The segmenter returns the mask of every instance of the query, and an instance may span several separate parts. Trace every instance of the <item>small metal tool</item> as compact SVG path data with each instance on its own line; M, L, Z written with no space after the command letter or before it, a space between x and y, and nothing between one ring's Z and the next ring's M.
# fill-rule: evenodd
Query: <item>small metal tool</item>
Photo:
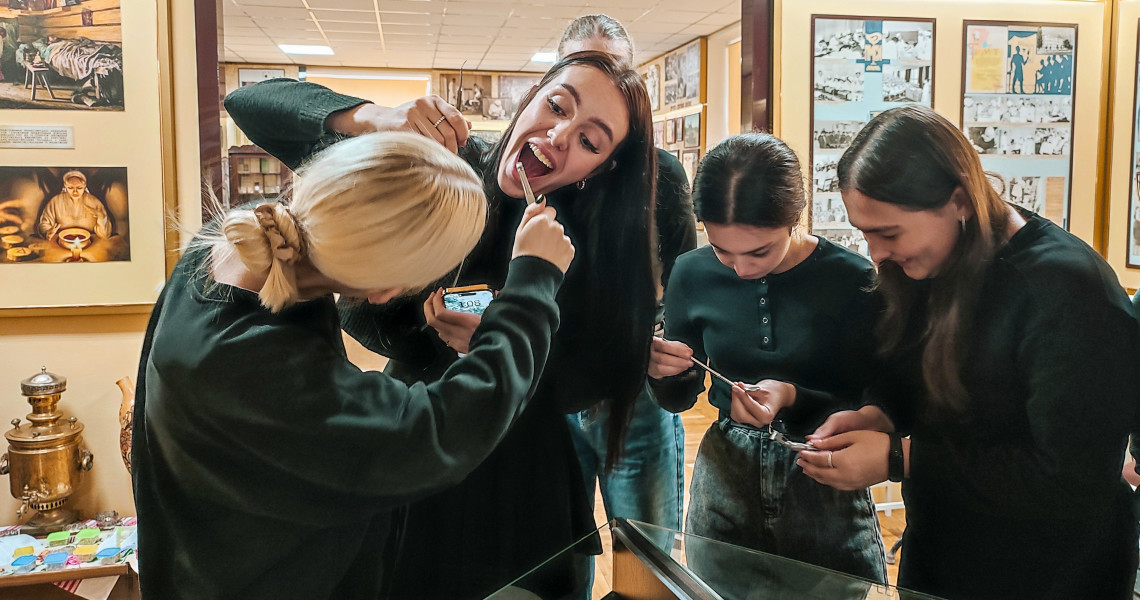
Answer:
M533 193L526 175L525 170L521 162L516 162L516 167L520 177L520 181L522 185L525 196L529 204L534 204L540 201L544 197L541 195L537 198Z
M761 388L760 386L753 384L740 384L739 386L706 364L701 362L693 357L693 362L708 371L710 374L726 383L731 387L741 387L746 391L755 391Z

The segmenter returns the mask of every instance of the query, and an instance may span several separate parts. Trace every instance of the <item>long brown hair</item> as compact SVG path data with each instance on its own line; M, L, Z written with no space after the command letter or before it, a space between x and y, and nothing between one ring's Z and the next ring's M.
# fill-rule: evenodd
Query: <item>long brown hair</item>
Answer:
M571 184L548 194L569 209L571 219L561 219L579 251L568 272L558 300L562 309L561 331L590 336L596 343L595 370L587 375L595 380L598 399L610 401L610 416L607 443L607 467L617 462L636 398L645 384L655 312L658 275L657 241L654 223L656 164L649 95L639 74L618 58L605 52L585 51L563 56L521 100L516 114L521 114L542 89L568 68L579 66L594 68L606 74L624 98L629 115L628 134L581 190ZM492 200L502 193L496 182L496 167L512 135L517 121L513 121L487 153L484 180Z
M972 325L977 297L987 267L1002 242L1010 210L991 184L973 147L957 127L928 107L906 106L888 110L876 116L860 131L837 165L840 190L855 190L872 199L901 206L908 210L935 210L944 206L959 187L973 207L974 218L964 223L962 231L944 266L930 284L923 335L922 374L934 407L960 411L966 408L968 398L961 376L968 335ZM889 261L880 264L876 286L885 301L885 312L877 327L882 355L898 351L907 333L909 320L919 294L919 284L907 277L899 265Z

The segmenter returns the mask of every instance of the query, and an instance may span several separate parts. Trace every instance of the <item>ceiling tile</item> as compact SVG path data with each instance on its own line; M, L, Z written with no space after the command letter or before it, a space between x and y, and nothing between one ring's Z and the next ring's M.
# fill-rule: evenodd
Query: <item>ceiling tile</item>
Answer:
M378 0L384 41L377 29L373 0L307 0L324 33L323 36L300 0L227 0L223 5L228 60L370 67L397 66L405 68L457 68L466 61L467 68L542 71L550 65L529 62L535 51L553 51L566 24L577 15L603 12L623 21L634 38L639 61L654 58L695 38L739 21L740 0L729 0L704 7L694 0L622 0L619 7L586 0L535 0L541 4L518 0ZM326 36L337 54L332 57L287 57L275 49L277 43L323 44Z
M309 7L315 10L320 9L357 10L361 11L374 12L374 7L373 0L307 0Z

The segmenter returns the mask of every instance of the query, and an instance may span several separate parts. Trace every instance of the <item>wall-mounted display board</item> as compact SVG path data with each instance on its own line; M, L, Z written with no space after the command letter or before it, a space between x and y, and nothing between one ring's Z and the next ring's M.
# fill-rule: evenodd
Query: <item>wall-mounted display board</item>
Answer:
M1105 254L1108 261L1115 269L1125 287L1132 289L1140 288L1140 169L1140 107L1137 99L1140 88L1140 16L1140 0L1121 0L1118 5L1114 31L1111 42L1117 53L1110 76L1113 87L1110 121L1111 133L1109 151L1107 199L1104 214ZM1081 112L1082 118L1085 109L1082 105Z
M962 110L962 129L981 156L982 166L992 175L1005 200L1051 219L1063 227L1067 226L1070 191L1071 151L1074 112L1073 93L1076 78L1077 26L1073 24L967 22L964 26L964 67Z
M1134 108L1133 112L1132 143L1132 150L1129 154L1131 168L1129 180L1129 186L1127 218L1122 219L1125 231L1125 237L1127 241L1125 252L1127 268L1140 268L1140 101L1140 45L1137 45L1138 58L1137 63L1135 95L1133 102Z
M68 0L0 8L0 30L4 30L5 60L0 62L5 82L42 77L53 90L29 103L8 94L0 81L0 130L18 127L64 128L72 134L72 143L0 150L0 281L0 309L94 306L145 305L153 302L165 276L165 210L162 108L158 8L153 0ZM16 95L30 96L31 89L17 86ZM18 49L29 48L21 62Z
M708 127L708 117L705 104L708 81L707 58L708 39L702 37L685 44L641 65L638 69L648 92L654 117L653 129L655 146L666 150L680 161L691 183L700 159L705 151Z
M541 80L542 74L512 73L494 73L470 71L458 72L435 72L432 80L437 86L432 90L458 109L471 120L508 121L513 119L524 96Z
M796 151L807 170L810 164L814 189L833 189L822 168L818 182L815 171L824 153L819 133L831 132L832 138L822 137L823 144L832 145L849 133L842 125L846 118L829 118L844 105L866 102L870 82L887 76L881 71L872 78L859 58L845 59L865 68L857 74L853 66L816 68L817 50L829 53L833 42L823 35L819 40L813 27L824 19L871 22L901 22L917 20L933 23L930 74L930 102L934 109L962 128L964 115L973 125L963 127L966 132L997 115L986 112L989 99L1026 98L1024 109L1018 101L1018 114L1033 107L1034 123L1005 123L1029 129L1035 158L1020 158L1030 143L1014 129L1010 141L1019 140L1018 154L997 155L990 158L1024 162L1006 176L1014 177L1019 197L1049 199L1051 172L1044 172L1044 163L1070 160L1054 152L1068 152L1072 166L1060 172L1068 191L1067 228L1095 247L1098 235L1100 189L1098 171L1104 159L1104 102L1107 97L1107 79L1102 76L1109 41L1102 35L1109 23L1108 5L1102 1L1048 0L1020 0L1008 2L989 0L869 0L855 4L847 0L814 0L809 3L780 0L776 11L775 46L776 77L774 131ZM988 92L962 93L967 87L967 24L1006 26L1002 52L1010 52L1009 31L1032 17L1033 48L1038 61L1066 54L1065 67L1081 75L1070 84L1068 93L1037 93L1037 72L1029 79L1028 57L1024 61L1018 87L1013 94L995 84ZM1000 143L1002 123L998 121L995 131L974 129L972 140L986 144ZM1079 128L1059 120L1066 95L1079 110ZM836 47L851 52L858 31L864 43L872 32L864 28L835 40ZM1080 32L1083 41L1077 53L1064 50L1066 28ZM838 219L840 205L817 202L813 209L823 218ZM1001 66L993 65L1003 87L1012 82L1014 73L1006 73L1010 63L1004 58ZM906 100L922 102L922 87L910 86ZM980 95L986 103L966 109L963 99ZM1136 64L1131 64L1127 87L1134 90ZM834 192L817 192L817 199L835 200ZM859 119L850 118L851 123L866 122L872 110ZM1038 102L1043 100L1042 120L1037 122ZM1054 28L1038 34L1036 24ZM1050 113L1048 99L1056 100ZM887 93L883 98L900 98ZM816 79L828 85L816 86ZM873 57L880 51L872 47ZM1122 4L1140 1L1122 0Z
M885 17L853 17L813 15L811 43L812 140L809 163L812 167L812 196L811 219L813 232L839 244L866 255L867 247L861 233L850 225L839 193L836 163L857 132L876 114L893 107L908 104L930 105L933 91L935 25L932 20Z

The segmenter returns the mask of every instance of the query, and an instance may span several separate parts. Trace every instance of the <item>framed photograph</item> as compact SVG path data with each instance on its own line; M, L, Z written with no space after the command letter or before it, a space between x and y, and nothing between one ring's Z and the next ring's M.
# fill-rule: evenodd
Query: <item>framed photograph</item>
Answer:
M839 158L863 126L876 115L893 107L908 104L931 105L934 81L935 21L931 19L868 16L812 15L811 93L812 97L810 161L813 167L813 198L811 217L813 232L866 255L866 245L861 233L847 223L837 185L836 166Z
M664 144L664 129L665 121L653 121L653 134L655 147L661 148Z
M537 86L541 79L541 75L498 75L498 97L510 102L507 115L503 120L512 120L519 105L524 97L533 87Z
M665 122L665 144L673 144L678 141L677 130L678 132L677 124L680 119L670 119Z
M701 130L700 125L701 117L700 113L694 113L683 117L683 134L684 146L688 148L700 147L701 137Z
M78 12L53 1L50 6L25 3L17 12L7 11L11 16L0 16L0 32L3 49L3 59L0 65L0 109L57 109L87 111L124 111L124 51L119 0L102 0L85 4Z
M661 84L663 91L661 105L663 110L673 110L697 104L703 101L704 72L703 68L706 39L700 38L665 55L662 63L663 69Z
M285 69L258 69L238 68L238 79L239 87L242 87L270 79L285 77Z
M0 317L51 314L91 314L140 310L153 304L165 280L174 234L169 219L177 208L173 166L162 159L173 143L172 130L162 119L163 99L158 83L167 78L159 28L159 5L141 0L89 0L65 5L61 0L48 13L0 15L0 38L6 41L5 61L0 61L0 108L58 108L54 111L23 111L8 121L49 134L66 131L70 141L63 149L45 142L0 151L0 219L0 282ZM24 88L24 73L44 77L51 91ZM15 41L39 50L20 56ZM94 118L86 114L97 110L123 114ZM91 25L84 25L80 9L91 10ZM20 70L19 79L9 77L9 66ZM131 135L142 130L154 135Z
M642 73L643 80L645 84L650 100L651 110L655 112L659 110L661 105L661 95L660 91L661 87L661 74L661 65L657 62L653 62L648 65Z
M1137 94L1134 98L1133 111L1133 126L1131 166L1129 185L1129 204L1127 226L1126 265L1132 268L1140 268L1140 44L1136 56L1135 82Z
M483 98L492 96L492 84L493 76L485 74L473 74L469 72L447 72L439 74L439 85L436 93L457 109L463 114L481 116L483 108Z
M8 198L0 215L0 244L3 248L0 264L65 263L68 269L83 268L80 263L131 261L130 226L130 206L127 183L127 169L120 167L41 167L0 167L0 197Z
M513 118L514 110L514 105L510 97L486 98L482 98L482 108L481 112L482 116L485 120L509 120Z
M683 168L687 176L690 186L693 184L700 157L700 150L695 149L693 150L685 150L681 152L680 161Z
M1071 146L1077 40L1077 25L1013 22L969 21L964 24L964 77L962 85L962 129L981 156L983 168L997 177L1004 200L1041 215L1068 229L1072 171Z

